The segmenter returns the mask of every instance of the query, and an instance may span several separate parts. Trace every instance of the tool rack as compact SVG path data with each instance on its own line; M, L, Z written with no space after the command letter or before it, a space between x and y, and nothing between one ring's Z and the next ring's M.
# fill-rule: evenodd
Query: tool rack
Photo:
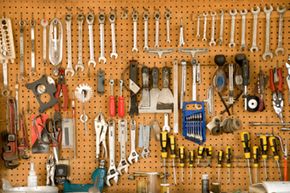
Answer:
M72 78L68 77L66 79L71 97L76 85L85 82L97 89L96 73L99 68L104 69L106 79L104 96L99 96L96 91L86 110L89 116L87 137L83 131L83 124L77 119L77 159L73 159L73 152L68 150L61 150L61 158L70 159L70 166L71 170L69 179L74 183L91 183L91 173L97 166L97 161L95 157L95 132L93 126L93 118L101 111L108 117L107 101L109 94L109 86L108 81L110 76L115 79L120 79L121 73L128 65L130 60L134 58L141 64L153 67L172 66L173 58L190 60L189 56L177 53L166 56L161 59L143 52L141 48L143 44L143 19L138 20L138 35L139 53L132 53L133 26L131 14L134 7L142 18L143 7L147 8L152 16L155 9L159 9L163 15L166 7L172 11L171 28L171 44L166 44L165 20L162 16L160 23L160 43L162 47L177 47L178 45L180 19L183 19L185 38L185 47L209 48L209 52L197 57L202 66L202 83L198 86L199 100L206 100L206 90L216 69L214 62L214 55L222 53L227 56L228 63L234 61L233 56L239 52L239 45L232 49L228 47L230 28L230 18L228 11L232 8L241 9L245 8L249 10L256 5L262 7L266 4L271 4L275 9L277 5L284 5L289 8L290 4L288 0L251 1L233 0L164 0L160 1L154 0L110 0L106 1L84 0L30 0L26 1L16 0L1 0L0 7L0 17L4 14L12 19L17 58L14 64L9 64L9 84L13 96L16 75L19 71L19 27L20 13L24 14L22 18L28 22L33 14L37 22L36 29L36 60L37 74L26 78L20 85L20 107L26 110L29 102L32 112L37 112L38 105L31 92L25 88L24 84L38 79L43 74L41 32L40 20L44 13L46 18L51 20L55 14L64 21L64 16L67 11L65 7L72 7L73 19L72 31L73 37L73 66L77 62L77 24L76 19L77 7L86 13L91 9L97 14L100 8L108 13L112 7L117 9L116 33L119 56L117 60L108 59L107 64L97 64L96 68L90 72L89 78L87 72L78 74ZM208 131L206 145L213 145L213 162L211 167L205 167L193 168L193 180L189 181L189 169L187 164L185 170L185 183L180 182L180 171L177 167L177 177L178 185L171 187L171 192L201 192L201 175L205 173L209 174L211 182L217 179L217 161L216 157L218 150L225 149L227 145L232 146L234 151L234 159L232 171L232 183L226 184L226 168L221 169L222 191L230 191L238 189L246 189L249 183L246 165L242 158L243 152L239 132L217 136L211 136ZM257 53L245 52L250 62L251 78L249 92L253 92L253 87L260 65L266 73L277 64L283 68L283 76L287 74L285 66L290 49L290 11L286 11L284 25L284 42L285 54L267 61L263 61L261 56L263 52L264 44L265 14L260 11L258 27L258 44L261 50ZM290 132L281 132L278 127L252 127L248 126L248 121L269 122L279 122L271 104L271 90L267 87L265 95L266 110L262 112L250 113L244 111L242 98L234 107L234 115L238 116L243 122L243 130L251 132L251 144L258 144L258 137L255 137L255 133L271 133L273 129L275 133L281 135L284 140L290 138ZM209 47L208 43L196 40L196 14L208 11L221 9L227 10L225 17L224 44L220 46ZM160 143L152 138L150 144L151 156L147 159L142 159L129 167L129 173L136 171L161 171ZM0 178L6 178L15 186L26 186L29 167L29 161L23 160L16 169L8 170L0 163ZM32 154L30 160L35 163L35 169L38 176L38 183L44 185L46 176L45 163L49 154ZM134 192L136 187L135 181L128 181L127 174L120 177L118 184L107 188L105 192ZM275 49L277 44L278 24L278 13L274 10L271 17L271 50ZM29 73L30 67L29 22L25 24L25 71ZM180 130L177 136L177 146L184 145L186 150L198 149L196 144L186 140L182 137L180 122ZM85 23L84 28L83 56L85 64L89 57L88 40L88 31ZM270 180L277 180L279 175L274 161L272 157L268 162ZM134 118L138 123L148 124L154 118L154 114L141 114ZM247 14L247 28L246 41L249 48L251 42L252 14ZM110 26L108 20L105 26L105 39L106 55L109 56L110 40ZM151 16L149 23L149 45L154 46L154 20ZM191 101L191 70L187 68L187 95L185 101ZM98 23L95 21L94 28L95 53L99 53ZM236 41L240 42L241 17L237 14L236 23ZM223 111L223 105L215 92L215 112ZM287 100L285 100L284 109L284 117L286 122L290 122L289 114L290 110ZM128 7L129 14L127 19L121 17L122 7ZM26 120L29 135L31 123L28 112L25 112ZM81 114L81 103L76 102L77 117ZM116 142L116 161L119 160L119 144ZM162 126L163 120L163 114L156 114L157 118ZM51 73L52 66L48 64L45 70L47 74ZM284 99L287 99L287 87L284 83ZM124 98L129 99L129 92L124 90ZM62 116L72 117L71 110ZM66 53L61 65L66 66ZM128 140L127 147L127 154L129 156L130 144ZM173 115L170 115L170 125L173 125ZM210 23L208 23L208 37L210 37ZM216 33L218 33L219 27L217 18ZM208 122L213 117L206 115ZM263 177L263 169L260 169L260 176ZM128 100L126 100L126 107L128 111ZM1 121L2 129L6 125ZM125 118L129 119L128 113ZM173 181L171 176L169 181Z

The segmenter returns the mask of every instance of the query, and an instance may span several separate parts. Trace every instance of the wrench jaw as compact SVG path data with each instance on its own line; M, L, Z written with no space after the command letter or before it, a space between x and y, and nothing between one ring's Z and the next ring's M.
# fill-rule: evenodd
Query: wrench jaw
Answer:
M256 46L252 46L250 49L251 52L254 53L259 51L259 48Z
M259 13L260 11L260 7L259 6L255 6L251 8L251 13L254 15Z
M78 72L80 68L81 73L82 72L84 71L84 64L80 64L78 63L75 67L75 71Z
M117 53L111 53L110 56L110 58L115 59L117 59L118 55Z
M265 13L271 13L273 11L273 7L270 5L265 5L263 9Z
M98 60L99 63L104 62L102 63L106 64L106 60L107 61L105 57L104 56L100 56L98 59Z
M95 60L91 59L88 61L88 64L89 68L92 64L95 69L97 63L96 62Z
M270 51L266 51L268 52L264 52L262 56L263 60L266 61L267 59L268 58L272 59L273 57L273 53Z
M118 171L121 176L123 174L122 171L125 171L123 172L128 173L129 164L128 163L126 159L121 159L119 164L117 168Z
M136 151L133 151L130 153L130 157L129 155L128 161L130 164L137 163L139 159L139 156Z
M68 76L70 73L72 78L73 77L75 73L75 71L71 68L66 68L65 71L65 76Z
M234 48L236 44L232 42L228 44L230 48Z
M145 148L144 148L141 154L141 155L144 159L149 157L150 153L149 149Z
M116 185L118 183L119 175L119 174L115 167L110 167L108 171L107 176L106 182L107 186L111 187L109 186L111 186L110 180L111 182L111 179L113 179Z
M276 48L275 52L276 56L277 56L281 55L279 54L284 55L284 48L280 47Z

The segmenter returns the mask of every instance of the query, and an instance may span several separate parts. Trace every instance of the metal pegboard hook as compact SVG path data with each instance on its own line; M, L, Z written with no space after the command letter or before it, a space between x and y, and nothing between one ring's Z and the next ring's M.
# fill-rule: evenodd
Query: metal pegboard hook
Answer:
M127 19L128 17L128 9L123 7L121 7L122 12L121 13L121 18L123 19ZM134 9L134 8L133 7L133 9Z
M68 6L65 7L68 12L72 12L72 7L66 7Z
M77 10L81 13L79 14L83 14L83 10L81 8L77 7Z

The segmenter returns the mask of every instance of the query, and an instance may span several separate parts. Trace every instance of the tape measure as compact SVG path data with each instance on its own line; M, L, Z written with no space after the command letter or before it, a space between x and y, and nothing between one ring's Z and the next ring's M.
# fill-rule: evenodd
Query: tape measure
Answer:
M259 97L255 96L247 96L247 110L250 112L257 112L259 108Z

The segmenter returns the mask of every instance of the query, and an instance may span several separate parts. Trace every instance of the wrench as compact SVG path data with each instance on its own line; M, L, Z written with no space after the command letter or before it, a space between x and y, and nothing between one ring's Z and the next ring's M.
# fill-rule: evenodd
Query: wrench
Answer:
M260 7L258 6L256 6L251 8L251 12L253 16L253 24L252 45L250 49L251 52L253 53L259 51L259 49L257 45L257 34L258 20L258 16L260 11Z
M242 18L242 22L241 37L241 50L244 51L246 46L246 41L245 43L246 39L245 40L246 32L246 16L248 12L247 9L244 9L240 11L240 14Z
M181 80L182 78L181 83L180 98L180 109L184 108L183 107L183 104L184 98L186 94L186 80L187 74L186 70L187 66L186 68L187 62L185 60L181 60L182 72L181 77L182 75Z
M22 19L22 16L19 24L20 26L20 32L19 47L20 63L20 79L23 80L25 76L24 59L25 59L24 54L24 27L25 23Z
M160 13L157 9L154 13L155 25L155 47L159 47L159 27Z
M98 59L99 62L99 64L102 60L104 64L106 63L105 52L104 31L105 14L102 10L99 14L98 19L99 17L99 22L100 38L100 55Z
M66 33L67 49L67 66L65 70L65 75L67 76L70 72L72 78L73 75L74 77L75 72L72 65L72 33L71 29L72 21L72 16L71 14L67 14L65 15L66 29Z
M181 17L180 24L180 31L179 44L180 48L181 47L185 45L184 36L184 30L182 20L182 19Z
M135 163L138 162L139 156L135 149L136 143L136 122L135 120L131 120L131 124L130 122L131 128L131 150L130 155L128 159L128 161L131 165L134 161Z
M170 114L166 113L164 115L164 124L162 130L163 131L167 131L169 133L170 132L169 119L169 115Z
M203 36L202 41L207 41L207 36L206 38L207 34L206 35L207 27L207 18L208 14L209 13L205 12L203 14L204 19L204 23Z
M219 46L222 46L223 42L224 30L224 12L222 9L220 12L220 27L219 38L218 42Z
M137 35L138 27L137 29L138 23L137 24L138 20L138 12L135 10L134 9L132 14L133 22L133 45L132 52L138 52L137 39Z
M143 48L146 52L149 48L148 43L148 27L149 13L147 9L146 8L143 14L144 26L144 48Z
M215 22L216 12L214 11L212 11L211 14L212 19L211 24L211 41L209 42L209 46L214 46L216 45L215 36Z
M33 75L36 71L36 63L35 59L36 61L35 54L35 23L36 23L34 19L34 17L32 14L31 24L30 22L31 26L30 30L31 38L31 71Z
M170 37L170 25L171 13L169 9L166 9L165 12L166 26L166 42L169 43L171 42Z
M143 150L141 154L143 158L148 158L150 154L149 146L150 138L150 126L146 126L148 125L144 126L143 134L144 138L144 146Z
M47 61L47 28L49 21L44 18L42 19L41 20L41 25L43 28L43 40L42 42L43 46L42 50L43 54L43 64L46 65Z
M113 59L117 59L118 56L116 46L116 38L115 27L116 13L115 11L111 11L109 15L109 19L111 27L111 36L112 46L112 50L110 56Z
M118 182L119 174L116 168L115 163L115 123L113 119L112 119L108 121L109 135L109 149L110 165L108 170L106 182L107 186L111 186L110 181L112 179L114 179L115 184L116 183Z
M262 56L263 60L267 61L267 57L273 58L273 54L270 49L270 29L271 25L270 24L271 20L270 15L271 17L271 12L273 11L273 7L271 5L269 6L264 6L264 12L266 15L266 29L265 46L265 50Z
M277 47L275 51L275 53L277 56L281 53L282 56L284 54L283 41L283 26L284 18L284 14L286 10L286 7L284 6L279 6L277 7L277 11L279 14L279 24L278 39L278 43Z
M197 15L197 31L196 36L199 41L200 35L200 15Z
M127 132L127 121L125 119L121 119L118 121L118 125L119 133L118 140L120 144L120 161L117 169L120 175L122 175L122 174L123 169L126 173L128 173L128 169L129 165L126 159L126 150Z
M235 16L237 15L237 11L236 9L232 9L231 11L230 9L231 21L231 26L230 39L230 43L227 45L231 48L234 48L235 46L235 41L234 37L235 33Z
M77 16L78 30L78 59L77 63L75 67L75 70L78 71L80 69L83 73L84 69L84 66L82 56L82 49L83 33L83 27L84 15L81 13L80 12Z
M95 67L96 67L96 63L94 53L94 39L93 30L94 18L94 14L93 12L89 12L86 18L87 24L88 24L89 38L89 52L90 58L88 62L88 66L93 65Z

